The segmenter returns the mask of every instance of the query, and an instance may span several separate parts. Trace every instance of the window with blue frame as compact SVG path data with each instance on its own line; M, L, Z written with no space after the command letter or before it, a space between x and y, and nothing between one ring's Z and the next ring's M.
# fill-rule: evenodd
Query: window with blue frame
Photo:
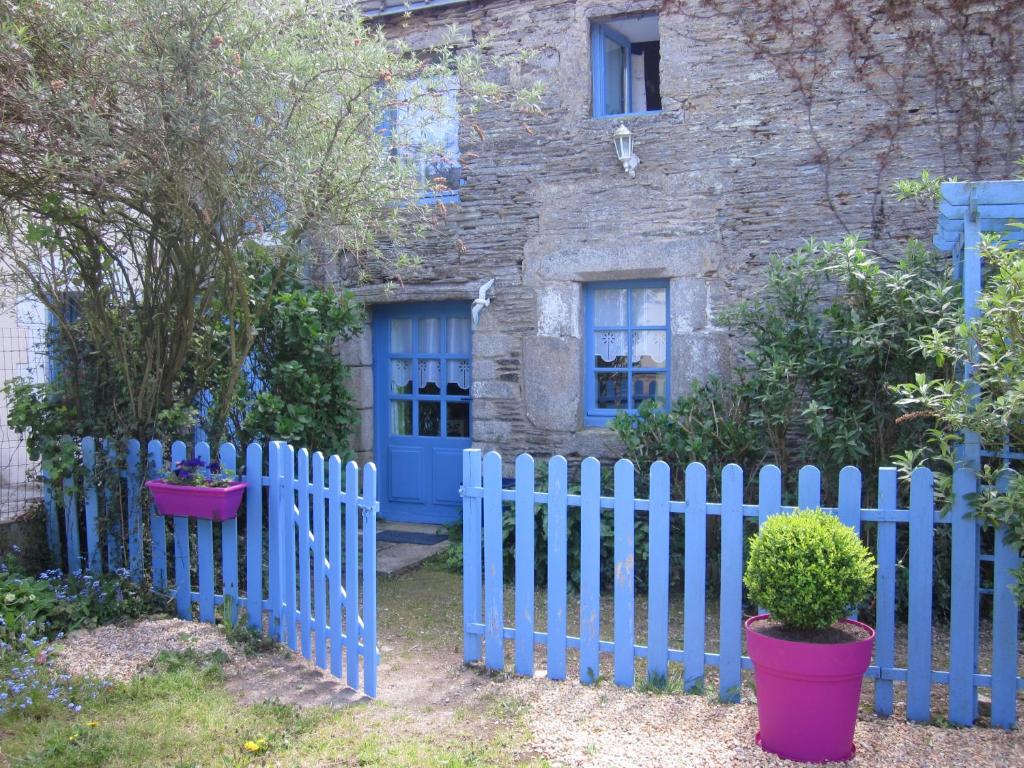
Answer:
M386 128L394 153L413 169L423 191L422 202L458 202L461 183L458 143L459 123L457 100L458 80L453 76L442 80L414 80L407 83L400 92L398 101L389 113Z
M604 117L659 112L662 106L660 90L660 48L658 15L647 15L606 20L592 25L591 41L592 45L593 111L595 117Z
M585 373L586 425L601 426L620 411L635 412L644 401L654 401L659 408L666 408L669 387L670 351L668 283L663 281L629 281L609 283L593 283L585 286L584 299L585 329Z

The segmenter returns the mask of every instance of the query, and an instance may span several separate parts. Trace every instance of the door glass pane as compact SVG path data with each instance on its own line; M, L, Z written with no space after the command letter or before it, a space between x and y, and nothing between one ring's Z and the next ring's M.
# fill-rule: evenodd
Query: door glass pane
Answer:
M632 293L632 325L637 326L664 326L666 322L666 292L664 288L635 288Z
M391 365L390 390L392 394L412 394L412 361L405 359L391 360Z
M628 407L627 377L626 373L612 372L598 372L596 376L596 403L598 408L605 409L624 409Z
M410 354L412 351L412 319L395 319L391 321L390 353L395 354Z
M598 331L593 333L594 355L594 366L598 368L606 368L610 367L623 368L627 366L627 333L623 331Z
M451 437L469 437L469 428L470 406L469 402L447 402L446 436Z
M604 37L605 91L605 113L610 114L625 113L627 65L628 52L624 46L607 37Z
M418 434L421 436L440 436L440 415L441 403L436 401L432 402L422 400L419 404L419 429Z
M423 318L419 322L418 354L437 354L441 352L441 335L442 327L440 319L436 318Z
M447 364L447 380L446 393L449 395L455 395L464 396L469 395L471 380L471 369L469 360L450 360Z
M395 400L391 402L391 435L412 435L412 402L405 400Z
M666 333L662 331L636 331L632 333L633 339L632 361L635 367L646 368L660 368L665 366L666 358Z
M637 407L646 400L654 400L660 408L665 405L665 373L633 373L633 408Z
M428 395L441 395L441 366L439 360L420 360L418 366L419 379L418 382L418 393Z
M626 326L627 289L598 289L593 291L594 303L594 325L598 327L609 326Z
M469 355L471 351L471 338L470 323L469 319L463 318L448 318L448 326L447 353L455 355Z

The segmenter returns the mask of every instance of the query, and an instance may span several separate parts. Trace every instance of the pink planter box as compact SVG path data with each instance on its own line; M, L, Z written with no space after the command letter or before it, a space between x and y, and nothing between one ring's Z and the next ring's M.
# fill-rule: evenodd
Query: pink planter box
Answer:
M204 487L173 484L151 479L144 484L150 491L159 513L166 516L177 517L188 517L219 522L236 518L238 508L247 487L246 482L237 482L225 487Z

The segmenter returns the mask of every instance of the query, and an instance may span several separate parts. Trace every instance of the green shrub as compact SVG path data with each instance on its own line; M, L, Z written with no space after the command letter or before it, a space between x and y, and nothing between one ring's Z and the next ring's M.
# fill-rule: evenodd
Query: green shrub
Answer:
M876 567L873 556L854 531L836 517L819 510L802 510L792 514L772 516L751 540L750 555L744 579L751 600L764 607L774 618L790 628L803 630L824 629L838 621L848 610L866 597L872 589Z

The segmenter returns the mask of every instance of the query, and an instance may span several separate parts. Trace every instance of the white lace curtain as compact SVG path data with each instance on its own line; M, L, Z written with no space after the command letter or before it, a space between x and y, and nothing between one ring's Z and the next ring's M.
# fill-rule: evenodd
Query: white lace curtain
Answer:
M666 346L665 333L661 331L633 331L632 336L633 351L631 365L637 365L647 356L658 366L664 365L666 361ZM600 331L595 333L595 353L604 363L611 363L618 358L624 358L628 356L627 331Z

